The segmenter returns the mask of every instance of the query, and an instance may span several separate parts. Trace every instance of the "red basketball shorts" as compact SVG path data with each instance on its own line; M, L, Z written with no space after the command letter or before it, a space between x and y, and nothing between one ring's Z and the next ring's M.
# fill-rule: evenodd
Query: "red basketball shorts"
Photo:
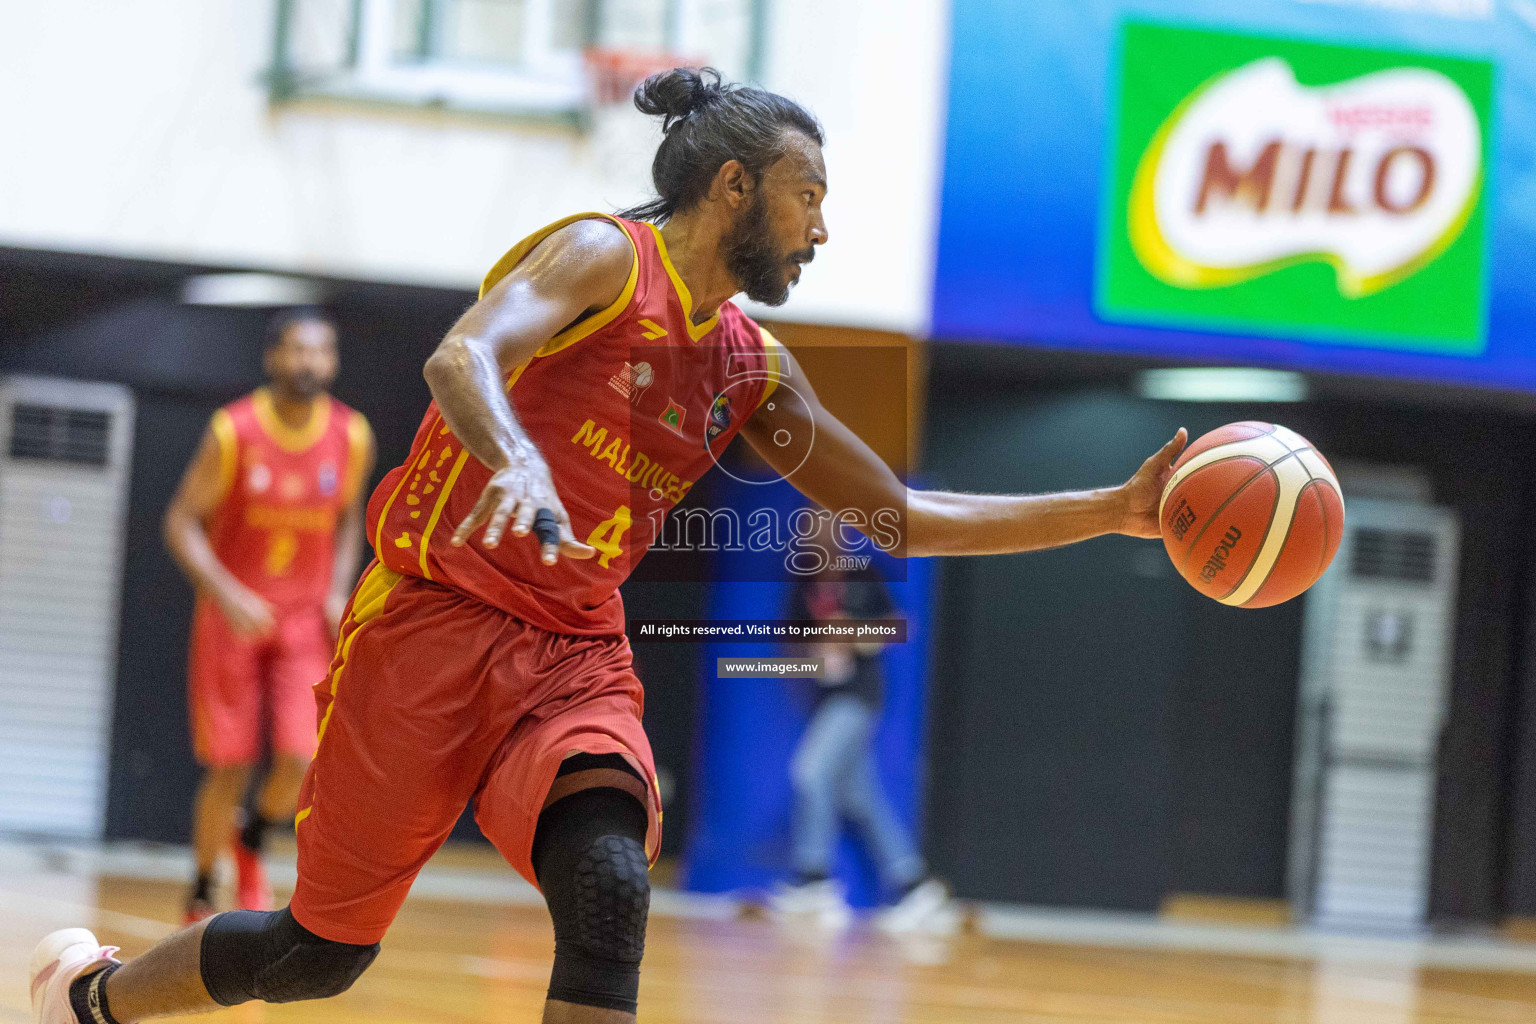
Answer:
M650 797L646 850L653 863L659 847L661 814L652 756L641 722L643 695L624 636L574 636L543 631L488 605L419 578L401 576L375 563L352 596L328 679L316 687L321 741L300 793L297 821L299 879L290 909L302 926L332 941L367 944L381 940L420 869L446 839L467 803L473 799L477 824L510 864L536 885L530 851L538 818L561 761L574 753L621 754L642 774Z
M279 613L273 634L256 640L237 634L213 602L199 599L195 607L189 659L189 720L195 756L205 767L254 763L263 752L263 724L269 722L273 752L309 759L316 747L313 687L327 676L333 644L320 607Z

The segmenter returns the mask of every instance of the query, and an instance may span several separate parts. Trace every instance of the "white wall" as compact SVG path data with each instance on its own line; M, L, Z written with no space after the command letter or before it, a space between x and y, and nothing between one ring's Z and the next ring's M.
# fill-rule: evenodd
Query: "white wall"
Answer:
M269 109L261 72L270 60L273 11L269 0L0 0L0 244L310 272L366 279L470 287L509 244L539 225L579 209L612 209L645 196L657 131L634 111L606 113L592 133L421 113L392 113L339 106ZM944 0L771 0L767 84L811 106L827 125L830 190L826 208L832 238L779 317L922 333L927 326L948 22Z

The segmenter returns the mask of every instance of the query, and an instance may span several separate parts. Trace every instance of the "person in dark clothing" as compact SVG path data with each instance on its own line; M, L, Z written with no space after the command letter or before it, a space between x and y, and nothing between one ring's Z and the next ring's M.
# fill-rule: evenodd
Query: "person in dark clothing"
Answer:
M948 928L954 916L945 884L931 877L908 829L897 817L879 781L873 744L886 687L879 643L818 642L807 645L806 655L822 659L825 674L818 681L815 710L789 767L795 794L792 851L795 881L774 894L773 907L784 916L812 916L826 926L839 927L851 918L841 887L829 874L844 818L855 824L878 868L882 883L898 900L877 917L877 924L890 931ZM897 614L887 587L873 568L851 573L831 568L796 583L791 598L790 617L824 624L841 619L881 619Z

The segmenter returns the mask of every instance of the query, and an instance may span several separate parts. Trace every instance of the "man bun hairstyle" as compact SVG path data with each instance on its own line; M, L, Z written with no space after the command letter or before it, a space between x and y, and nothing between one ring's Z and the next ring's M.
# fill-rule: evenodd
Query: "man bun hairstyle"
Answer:
M800 105L768 90L726 82L716 68L677 68L652 75L637 87L633 97L636 108L644 114L661 117L663 136L652 164L652 179L658 198L620 212L620 217L663 223L676 214L692 208L705 198L721 165L737 159L759 183L765 170L786 153L786 133L795 130L820 145L824 144L823 130L817 119Z

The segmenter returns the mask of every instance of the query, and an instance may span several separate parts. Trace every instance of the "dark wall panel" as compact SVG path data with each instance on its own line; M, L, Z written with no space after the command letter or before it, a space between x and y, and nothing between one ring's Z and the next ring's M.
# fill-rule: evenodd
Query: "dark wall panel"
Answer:
M1162 894L1168 830L1168 736L1160 724L1177 667L1165 635L1182 635L1185 610L1176 579L1156 561L1137 557L1137 541L1106 537L1088 544L1031 555L972 559L947 565L941 599L943 622L934 678L934 773L929 816L934 860L964 895L1041 903L1153 908ZM932 409L925 468L938 485L960 490L1038 492L1108 483L1124 477L1173 427L1164 409L1133 406L1107 392L1020 399L1016 394L938 396Z
M190 836L191 812L189 796L199 777L188 734L185 667L191 611L189 587L159 541L160 518L165 496L177 485L183 464L211 414L210 404L140 391L136 415L135 450L126 537L124 575L106 829L107 836L178 840Z
M929 844L933 858L966 895L1031 902L1151 908L1167 893L1186 891L1266 898L1284 897L1302 600L1262 611L1233 610L1202 598L1174 575L1159 544L1110 537L1063 550L1016 557L957 560L945 567L935 685ZM1536 909L1536 840L1519 840L1536 819L1518 807L1512 833L1507 779L1517 743L1536 748L1536 737L1512 724L1514 673L1531 544L1529 452L1536 451L1536 432L1528 415L1381 399L1324 381L1322 397L1303 406L1149 403L1103 381L1126 371L1032 373L1028 355L936 345L925 469L941 485L964 490L1042 491L1119 482L1181 422L1194 435L1241 418L1275 419L1305 434L1333 459L1422 468L1433 482L1435 501L1457 508L1465 534L1449 715L1441 744L1431 909L1437 920L1491 921L1504 914L1504 858L1526 865L1512 893ZM1526 753L1525 774L1536 779L1536 754Z
M1504 875L1503 908L1507 915L1529 919L1536 918L1536 614L1536 580L1528 574L1525 581L1524 615L1517 683L1510 705L1507 734L1513 749L1505 792L1508 827L1503 854Z

